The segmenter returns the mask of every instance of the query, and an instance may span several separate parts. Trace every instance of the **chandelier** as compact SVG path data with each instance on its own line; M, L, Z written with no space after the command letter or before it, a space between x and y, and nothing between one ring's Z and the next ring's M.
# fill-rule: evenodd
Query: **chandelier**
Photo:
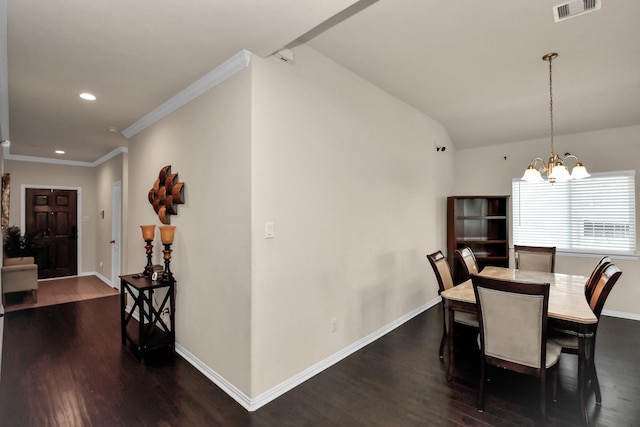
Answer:
M552 78L552 61L559 55L556 53L548 53L541 58L549 63L549 79L550 109L550 136L551 152L547 163L540 157L533 158L524 173L522 180L530 182L539 182L544 180L543 173L551 183L584 178L590 176L585 167L576 156L567 153L562 158L554 152L553 107ZM569 160L573 160L575 163L570 174L564 163Z

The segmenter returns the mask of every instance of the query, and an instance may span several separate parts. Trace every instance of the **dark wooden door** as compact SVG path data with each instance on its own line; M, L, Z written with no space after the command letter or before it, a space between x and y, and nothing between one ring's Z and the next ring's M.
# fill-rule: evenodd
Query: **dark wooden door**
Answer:
M27 189L25 202L26 214L26 227L25 234L33 236L37 248L36 261L38 265L38 275L40 279L47 278L77 275L77 190L49 189Z

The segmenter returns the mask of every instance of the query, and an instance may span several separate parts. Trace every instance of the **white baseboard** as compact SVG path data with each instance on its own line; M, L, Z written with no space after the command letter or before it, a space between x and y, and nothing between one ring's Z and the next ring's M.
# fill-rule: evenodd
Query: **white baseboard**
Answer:
M219 387L226 393L246 409L251 411L252 403L250 398L240 390L215 371L209 367L180 344L176 343L175 348L176 352L197 369L211 381Z
M251 398L238 389L180 345L176 343L176 351L191 364L246 409L250 411L254 411L279 397L309 379L369 344L440 302L439 296L372 333L299 373L255 398Z
M97 272L81 272L75 275L67 276L64 276L66 277L80 277L95 276L97 277L108 285L112 287L117 287L113 285L111 281L101 274ZM52 277L54 278L38 279L38 281L51 281L60 279L64 277Z
M624 319L640 321L640 315L631 313L617 311L609 310L603 310L602 315L613 317L623 318Z
M94 275L111 287L116 287L111 281L101 274L96 272L93 272L89 273L82 273L82 276L87 276Z
M442 300L439 296L368 335L299 373L262 394L254 398L249 397L218 373L204 363L176 341L175 348L176 352L248 411L254 411L265 405L316 375L390 332L403 324L437 304ZM633 320L640 320L640 315L606 310L603 315ZM134 313L133 317L137 319L137 313Z

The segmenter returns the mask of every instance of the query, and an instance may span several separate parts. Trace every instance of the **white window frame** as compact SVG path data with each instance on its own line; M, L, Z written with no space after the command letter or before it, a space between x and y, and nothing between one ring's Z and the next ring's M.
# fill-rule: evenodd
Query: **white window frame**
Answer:
M515 245L547 246L556 246L558 252L572 254L602 254L624 256L636 256L636 209L635 170L595 173L589 178L552 184L547 181L536 183L525 182L518 178L512 180L512 236Z

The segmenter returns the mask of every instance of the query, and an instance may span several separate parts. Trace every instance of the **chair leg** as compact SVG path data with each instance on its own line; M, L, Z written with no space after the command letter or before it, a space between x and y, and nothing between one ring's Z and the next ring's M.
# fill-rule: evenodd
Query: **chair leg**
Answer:
M442 359L443 359L443 355L444 349L446 342L447 335L446 330L443 333L439 350L439 358Z
M597 405L601 405L602 401L602 399L600 387L596 369L595 364L593 364L593 367L591 377L592 386L594 386L594 388L596 399L596 403Z
M552 368L551 375L552 373L552 379L551 377L552 385L552 397L554 402L558 401L557 400L557 391L559 372L559 367L557 362Z
M484 392L486 379L485 378L486 364L483 357L481 364L480 380L478 393L477 404L477 408L479 412L484 412L484 407L485 397Z
M37 292L39 291L36 289L34 290L32 290L32 295L36 304L38 301Z
M540 412L544 420L545 417L546 419L546 373L543 369L543 371L540 376L540 400L539 404L540 408Z
M443 335L441 341L439 352L439 359L443 359L444 348L447 340L447 310L445 309L444 300L441 305L443 316Z

